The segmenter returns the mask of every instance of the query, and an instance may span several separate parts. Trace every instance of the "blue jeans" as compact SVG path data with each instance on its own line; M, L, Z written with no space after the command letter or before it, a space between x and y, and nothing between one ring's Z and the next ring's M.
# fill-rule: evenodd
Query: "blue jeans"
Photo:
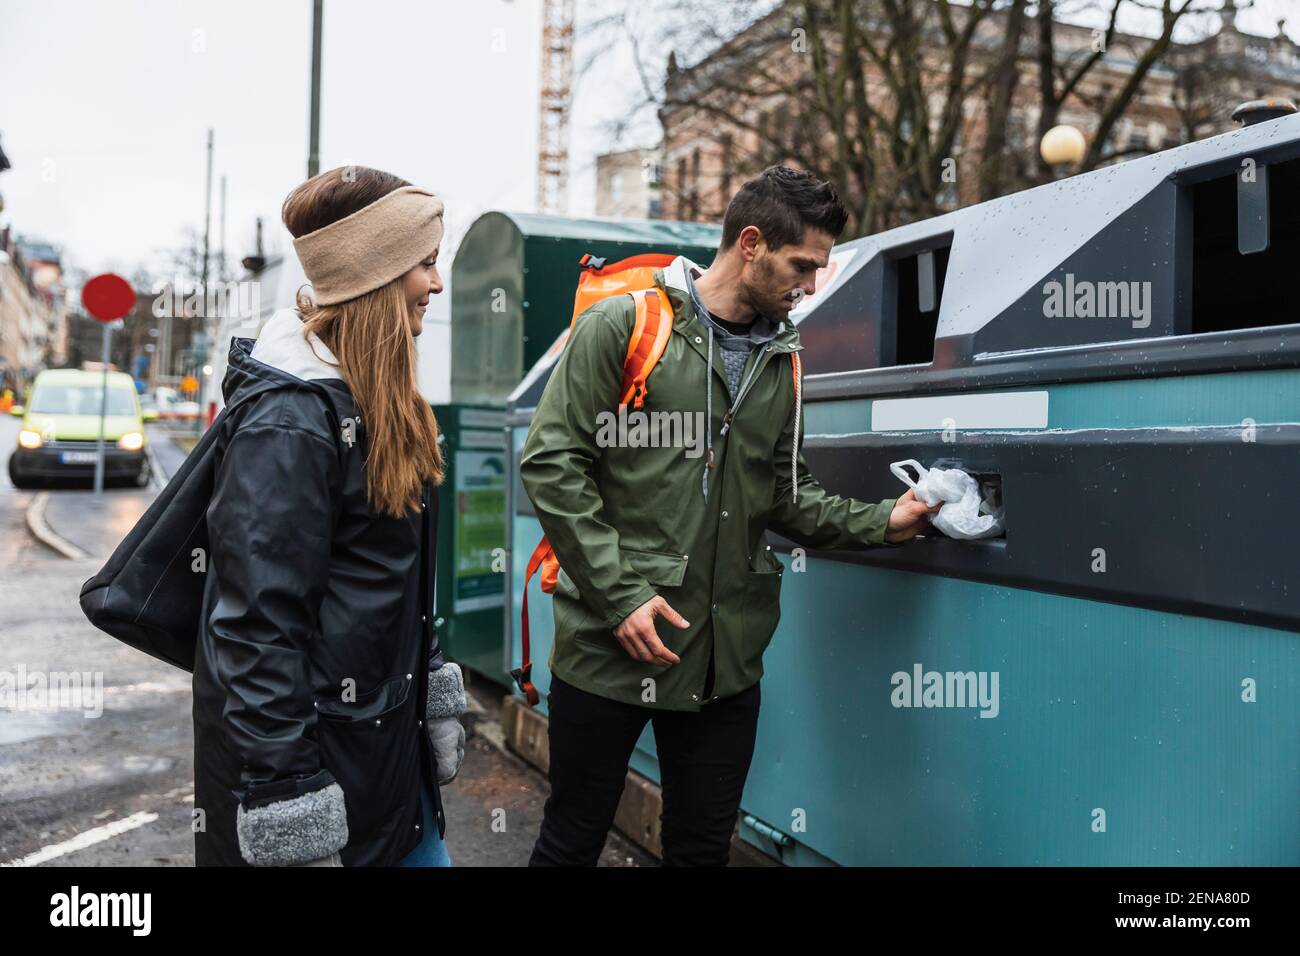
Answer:
M451 867L451 860L444 841L439 835L436 820L433 814L432 804L422 785L420 791L422 813L422 830L424 834L423 840L413 851L400 861L398 865L404 867Z

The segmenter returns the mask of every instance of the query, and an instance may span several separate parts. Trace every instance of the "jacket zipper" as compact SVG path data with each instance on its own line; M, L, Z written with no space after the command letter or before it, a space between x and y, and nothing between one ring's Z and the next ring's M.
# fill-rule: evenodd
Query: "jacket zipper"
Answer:
M720 432L719 438L725 436L740 406L744 399L752 389L753 385L771 359L772 346L764 346L761 354L755 359L755 363L751 368L751 373L742 383L741 390L735 401L724 415Z

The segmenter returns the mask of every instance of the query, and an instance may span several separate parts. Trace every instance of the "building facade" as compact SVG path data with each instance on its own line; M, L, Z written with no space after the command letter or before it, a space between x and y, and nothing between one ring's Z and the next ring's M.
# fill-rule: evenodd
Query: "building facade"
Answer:
M798 54L798 10L781 7L692 67L680 70L670 57L661 121L663 128L662 208L665 219L719 222L731 195L743 180L776 161L802 165L782 149L800 136L800 98L813 95L810 57ZM1300 103L1300 47L1279 28L1276 37L1253 36L1235 28L1235 5L1229 0L1218 31L1194 43L1172 43L1150 70L1103 143L1106 164L1165 149L1234 128L1231 110L1242 102L1264 96L1281 96ZM938 176L947 160L952 174L938 189L936 207L909 217L904 208L869 224L868 233L993 197L981 195L980 166L985 161L989 111L986 97L977 91L964 99L950 155L928 157L909 174ZM1020 64L1005 124L1004 160L1009 166L1004 193L1035 184L1042 98L1036 61L1037 26L1030 21L1021 34ZM1092 142L1104 104L1128 83L1152 38L1115 33L1098 61L1063 100L1053 125L1075 126ZM948 54L939 35L922 57L930 115L936 121L947 94ZM1075 64L1088 57L1097 42L1097 30L1056 21L1052 32L1056 62ZM995 58L1007 32L1005 10L988 15L975 32L969 53L974 60ZM874 61L865 58L866 101L885 110L894 88ZM870 191L886 196L901 185L896 171L885 161L870 170ZM736 90L747 57L752 57L753 73L766 78L767 96L745 96ZM861 27L875 42L886 43L888 37L870 32L884 25L878 19ZM828 139L804 151L825 156L837 145ZM908 128L900 121L898 139L908 140ZM773 86L789 90L787 95L770 95Z
M660 155L657 149L634 148L600 155L596 158L596 215L615 218L652 219L661 218L660 179Z
M6 228L0 231L0 392L7 387L20 395L41 369L60 365L66 360L67 338L66 292L63 285L58 251L47 244L20 240Z

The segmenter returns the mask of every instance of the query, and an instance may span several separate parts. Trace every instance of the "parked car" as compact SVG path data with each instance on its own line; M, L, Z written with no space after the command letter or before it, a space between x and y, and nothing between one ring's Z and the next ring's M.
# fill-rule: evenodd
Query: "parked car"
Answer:
M100 423L100 412L104 389L104 372L59 369L40 372L33 386L29 405L14 405L10 413L23 418L17 446L9 457L9 478L16 488L29 488L48 478L94 479ZM146 438L141 406L131 376L121 372L109 372L104 427L105 451L105 484L119 480L142 488L150 479L150 463L145 448Z
M157 401L153 395L146 393L139 396L143 420L146 422L160 420L161 414Z
M197 402L185 400L177 390L166 386L161 386L155 389L155 395L161 420L192 420L198 417L200 413L200 407Z

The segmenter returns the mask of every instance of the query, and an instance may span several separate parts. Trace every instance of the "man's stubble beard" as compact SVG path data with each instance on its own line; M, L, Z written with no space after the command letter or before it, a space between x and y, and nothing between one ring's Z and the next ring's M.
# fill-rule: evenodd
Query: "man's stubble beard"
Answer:
M764 291L770 286L773 269L765 257L755 261L752 270L754 274L752 280L742 279L741 300L760 317L771 318L778 305L778 295Z

